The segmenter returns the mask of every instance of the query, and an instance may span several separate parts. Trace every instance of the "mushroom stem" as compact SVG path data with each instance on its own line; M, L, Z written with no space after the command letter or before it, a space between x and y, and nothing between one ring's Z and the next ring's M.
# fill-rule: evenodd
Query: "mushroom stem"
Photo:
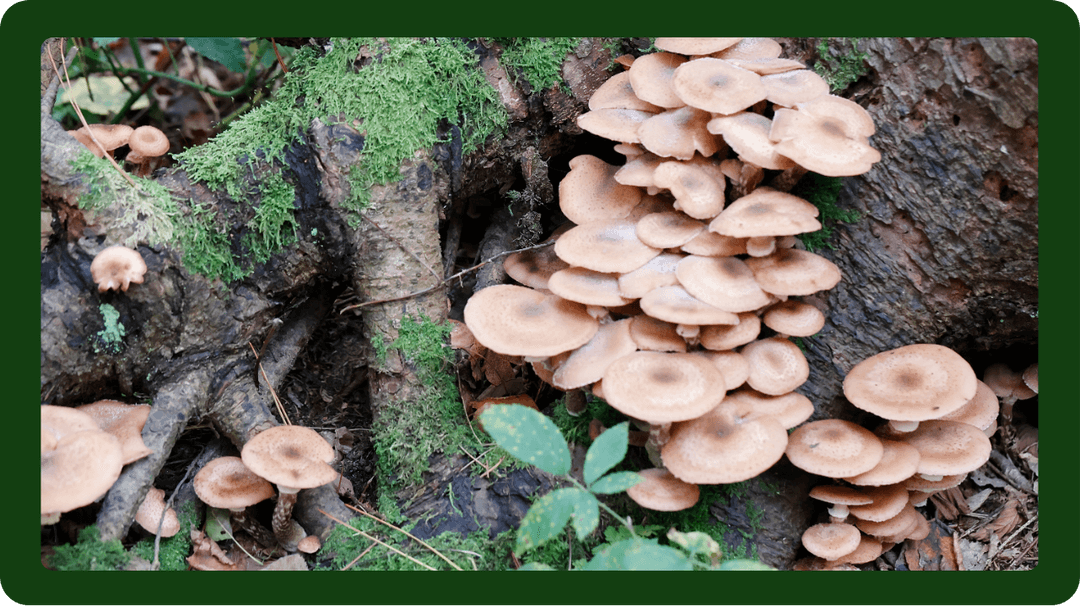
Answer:
M828 510L829 515L833 518L842 522L846 519L849 513L849 509L847 505L841 504L833 504Z
M246 532L250 535L261 545L265 547L272 547L275 543L275 537L262 525L255 519L249 516L245 507L238 509L230 509L234 530L238 529Z
M566 412L571 416L577 417L584 413L587 408L587 399L582 389L574 389L566 392L565 401Z
M295 488L291 488L278 485L279 492L278 499L275 507L272 519L272 525L274 534L278 541L284 544L290 536L290 524L291 514L296 501L299 489Z
M890 420L889 423L890 427L897 432L904 433L915 431L919 425L918 421L898 421Z
M770 182L770 186L775 189L784 192L789 192L802 177L807 173L808 169L800 165L796 165L785 170Z

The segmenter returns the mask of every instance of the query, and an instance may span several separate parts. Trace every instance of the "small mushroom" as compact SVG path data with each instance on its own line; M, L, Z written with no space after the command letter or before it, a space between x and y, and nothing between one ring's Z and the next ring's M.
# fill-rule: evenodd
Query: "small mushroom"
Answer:
M226 456L211 460L194 476L193 487L200 500L211 507L230 510L234 525L252 534L260 543L267 544L270 540L262 527L253 519L247 517L246 508L274 497L274 488L270 482L251 471L238 456Z
M135 250L121 245L115 245L106 248L96 255L91 264L91 274L100 292L114 289L126 292L131 283L142 284L147 268L142 256Z
M638 504L647 509L669 512L687 509L696 504L700 496L700 490L696 484L688 483L677 478L664 468L652 468L639 471L642 481L627 489L626 494Z
M176 535L180 529L180 523L176 512L171 508L167 507L164 490L152 487L149 490L135 516L135 522L152 534L157 534L160 526L160 536L164 538Z
M802 544L810 553L828 560L835 560L854 551L858 548L862 536L858 528L850 524L842 523L823 523L812 526L806 530L802 536Z
M881 460L884 450L882 443L873 433L854 423L835 419L826 419L807 423L794 430L789 437L786 453L790 461L797 467L811 473L833 478L840 478L857 475L873 469Z

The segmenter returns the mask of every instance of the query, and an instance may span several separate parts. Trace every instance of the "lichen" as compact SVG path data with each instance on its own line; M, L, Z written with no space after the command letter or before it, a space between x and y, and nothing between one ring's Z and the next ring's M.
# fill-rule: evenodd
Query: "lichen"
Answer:
M96 333L97 339L93 346L95 353L106 352L112 354L118 354L123 348L123 338L127 334L123 324L119 321L120 315L116 308L109 304L104 303L99 306L99 311L103 318L104 328Z

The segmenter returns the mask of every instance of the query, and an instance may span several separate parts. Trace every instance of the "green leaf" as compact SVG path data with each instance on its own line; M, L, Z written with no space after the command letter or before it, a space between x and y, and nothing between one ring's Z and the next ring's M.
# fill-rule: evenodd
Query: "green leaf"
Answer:
M720 570L765 570L774 571L777 569L756 561L745 559L733 559L721 563L717 569Z
M624 422L610 428L603 433L593 442L586 455L584 463L584 479L585 485L589 486L603 474L623 460L627 451L629 422Z
M692 564L683 553L670 547L659 545L656 540L636 538L620 541L612 544L595 555L582 569L587 570L693 570Z
M102 46L106 46L113 43L120 39L120 37L93 37L92 39L97 45Z
M624 491L640 482L642 478L638 473L630 471L625 471L613 473L601 478L588 487L591 491L601 494L611 494Z
M692 555L701 554L719 559L720 555L720 547L718 542L706 533L695 531L687 533L683 533L672 528L667 535L669 540L677 544L687 551Z
M574 498L575 502L574 506L572 524L577 535L578 540L582 540L596 529L599 524L599 503L593 494L584 491L578 490Z
M217 62L233 72L244 72L246 68L246 60L240 39L234 38L224 38L210 37L206 38L196 37L185 37L187 45L204 57Z
M517 569L519 571L555 571L555 568L543 563L531 562Z
M232 538L231 519L231 514L228 509L224 509L208 507L206 520L205 531L208 537L215 541L221 541Z
M559 430L547 417L535 410L521 405L492 405L481 412L480 419L483 427L499 445L515 457L555 475L565 475L570 471L571 457L569 449Z
M515 552L520 553L537 547L560 534L575 512L583 509L579 505L582 495L595 500L592 495L577 488L562 488L553 491L535 501L520 523ZM484 421L485 429L488 423Z

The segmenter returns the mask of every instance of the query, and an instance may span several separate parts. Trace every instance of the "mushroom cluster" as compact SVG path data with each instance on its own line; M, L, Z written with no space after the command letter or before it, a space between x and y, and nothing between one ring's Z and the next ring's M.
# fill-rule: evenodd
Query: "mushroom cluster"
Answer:
M166 135L158 128L151 126L142 126L134 129L128 125L110 124L91 124L68 132L100 159L107 154L112 155L115 150L125 145L131 149L125 160L133 164L138 175L145 176L153 159L164 155L170 149L170 143Z
M732 483L754 477L780 460L788 443L787 430L808 419L814 406L794 390L809 378L809 363L789 337L811 336L822 328L825 316L814 306L791 298L829 290L841 280L838 268L825 258L799 248L797 235L821 229L816 206L787 192L808 169L832 177L866 172L881 156L867 143L875 129L869 115L855 103L830 95L825 81L798 62L780 58L781 45L767 38L657 38L659 52L640 57L597 89L577 123L584 130L618 142L614 149L627 157L620 167L591 155L576 156L559 187L559 206L571 224L557 231L546 248L508 256L504 268L520 285L493 285L474 294L464 309L464 321L480 344L500 354L524 356L543 379L564 392L585 387L650 430L646 446L653 463L684 483Z
M122 467L152 453L142 441L141 432L149 413L149 405L131 405L105 400L73 408L50 405L41 405L41 525L56 523L61 514L89 504L100 498L109 490L119 477Z
M805 423L791 434L786 453L793 465L814 474L832 478L836 483L812 488L810 497L827 503L830 521L810 527L803 535L803 546L823 562L814 567L832 568L841 565L871 562L894 544L908 539L921 540L930 532L926 519L914 508L925 504L931 494L960 484L967 475L987 462L991 452L990 436L994 433L1000 404L990 387L977 379L971 365L948 347L930 344L914 344L874 355L855 365L842 382L845 395L852 404L887 421L872 431L848 421L829 419Z

